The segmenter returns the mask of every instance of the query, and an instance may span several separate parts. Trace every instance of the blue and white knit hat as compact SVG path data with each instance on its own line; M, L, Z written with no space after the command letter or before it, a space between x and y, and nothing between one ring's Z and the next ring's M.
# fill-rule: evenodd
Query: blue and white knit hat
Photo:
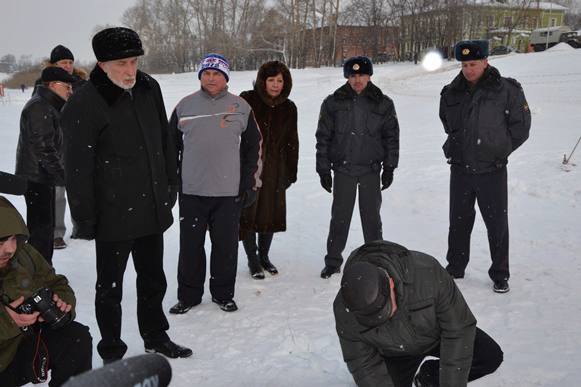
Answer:
M201 75L203 71L210 69L219 71L225 76L227 83L229 80L229 64L226 58L218 54L212 53L205 56L200 63L198 74L198 79L201 79Z

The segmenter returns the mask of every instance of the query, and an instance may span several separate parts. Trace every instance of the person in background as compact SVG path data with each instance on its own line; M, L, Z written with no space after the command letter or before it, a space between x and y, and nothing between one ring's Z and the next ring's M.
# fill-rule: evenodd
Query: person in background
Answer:
M208 230L212 244L210 260L210 291L213 301L225 312L233 312L239 309L234 299L238 254L238 243L241 209L250 206L256 199L256 190L260 187L261 159L261 135L251 108L245 100L228 91L229 63L222 55L209 54L201 60L198 73L201 89L185 97L178 103L171 116L170 129L176 138L181 184L179 203L180 213L180 247L178 269L178 301L169 311L173 314L184 314L202 301L206 271L205 235Z
M56 45L52 50L46 67L60 67L71 75L75 79L72 84L74 92L86 82L87 74L83 69L74 67L74 57L71 51L66 47L62 45ZM65 186L55 185L55 217L54 240L54 249L63 249L67 247L64 237L66 233L65 216L66 203L65 190ZM70 238L76 238L76 226L73 219L73 231ZM36 81L33 95L37 90L41 80Z
M77 234L80 239L95 240L97 278L95 298L95 312L101 335L97 349L105 364L122 358L128 349L121 337L123 277L131 253L137 277L137 321L146 352L157 352L171 358L190 357L193 351L171 341L167 333L169 325L162 308L162 303L167 286L163 265L164 247L163 234L173 222L171 209L175 203L178 183L175 147L167 126L167 118L159 84L150 76L138 70L139 57L144 54L141 41L137 33L129 28L116 27L103 29L93 37L92 44L97 61L88 82L73 95L63 112L62 121L65 139L66 188L72 215L77 223Z
M37 249L50 265L52 264L54 227L55 185L64 185L64 172L61 148L62 144L62 134L59 122L62 108L72 93L72 83L76 80L68 73L59 67L48 67L43 70L41 75L42 83L25 106L22 112L20 122L20 132L16 155L16 170L15 174L24 178L28 181L28 188L25 196L27 207L27 223L30 230L30 238L29 243Z
M463 278L470 258L470 238L475 218L474 204L477 200L487 230L492 262L487 275L493 280L493 291L497 293L509 292L509 247L507 169L508 157L528 139L531 122L531 114L521 86L515 79L502 77L497 69L488 63L488 40L460 41L455 47L455 58L462 63L462 69L452 82L444 87L441 94L439 115L448 138L443 146L444 153L450 165L450 196L448 250L446 258L448 262L446 269L455 279Z
M359 207L365 243L382 239L382 225L380 211L382 200L381 191L390 187L399 158L399 126L393 102L369 79L373 74L373 67L370 59L364 56L352 57L344 63L343 72L347 82L324 100L321 107L316 135L316 170L319 175L321 186L333 196L331 216L324 267L320 274L321 278L326 279L339 272L343 261L342 253L346 245L357 191L359 192Z
M344 360L358 387L412 387L412 380L416 387L465 386L469 382L494 372L503 361L503 353L499 345L488 335L476 326L476 320L453 280L435 258L417 251L411 251L395 243L384 241L374 241L354 250L346 262L340 288L333 304L337 332ZM437 358L423 361L428 356Z
M253 90L245 91L240 94L252 108L262 135L262 187L258 190L256 202L242 211L240 226L240 235L247 257L251 276L255 279L264 279L263 269L273 275L278 273L278 269L270 262L269 252L274 232L286 231L286 191L297 179L298 153L297 109L295 105L288 97L292 88L291 74L286 65L278 61L263 63L259 70Z

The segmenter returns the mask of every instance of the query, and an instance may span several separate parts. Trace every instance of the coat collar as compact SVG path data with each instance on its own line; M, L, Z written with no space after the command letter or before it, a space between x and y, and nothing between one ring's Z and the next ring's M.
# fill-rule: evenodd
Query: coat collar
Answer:
M66 101L47 87L43 85L39 85L36 92L38 95L40 97L49 103L53 107L60 112L62 108Z
M486 89L493 90L497 89L501 87L501 76L498 70L494 67L489 65L485 70L483 76L477 83L475 87L477 89ZM469 90L470 87L464 76L460 70L460 72L451 83L452 89L459 91L464 91Z
M215 96L211 96L204 88L200 86L200 90L203 96L208 99L215 100L222 98L226 95L228 94L228 85L226 85L224 89L219 93Z
M105 99L109 106L114 105L117 101L126 91L125 89L119 87L111 82L111 81L103 70L96 64L90 75L90 81L95 87L101 96ZM144 88L149 89L153 88L152 79L149 75L138 70L136 77L136 83L132 90Z
M369 82L365 89L358 95L361 97L366 97L376 102L380 101L383 95L382 91L370 81ZM334 92L334 96L339 99L351 99L358 96L356 92L350 86L347 81L346 83Z

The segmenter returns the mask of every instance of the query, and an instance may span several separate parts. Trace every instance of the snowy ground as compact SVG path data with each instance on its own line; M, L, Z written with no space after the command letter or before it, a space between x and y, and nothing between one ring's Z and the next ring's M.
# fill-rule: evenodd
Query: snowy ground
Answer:
M511 237L511 291L504 295L493 294L487 274L489 255L485 228L479 216L472 237L472 260L465 279L458 282L480 325L501 344L506 358L497 373L475 382L472 386L580 386L581 372L577 362L581 353L581 259L581 148L571 161L579 166L561 167L562 155L569 152L581 134L581 51L558 47L547 52L493 57L490 62L504 74L522 82L533 116L530 140L511 157L509 167L509 217ZM240 311L227 315L210 302L207 291L203 304L182 316L169 315L171 338L194 349L194 358L171 361L174 374L172 386L354 386L352 379L344 364L335 333L331 304L339 286L340 276L325 280L320 279L330 212L331 196L320 188L314 165L315 131L319 108L324 97L343 83L341 68L293 70L294 88L291 97L298 106L301 148L298 182L288 192L288 232L275 236L270 257L280 270L280 275L256 282L249 277L242 248L240 252L236 297ZM401 157L392 188L383 194L384 238L433 255L443 262L447 246L448 181L449 173L441 149L445 137L437 115L440 89L460 71L458 63L446 62L442 70L429 74L410 64L377 65L373 79L395 102L401 129ZM96 344L99 335L93 311L94 281L94 243L68 239L69 248L54 253L55 268L68 276L78 296L78 320L90 326ZM10 103L0 103L0 169L13 172L20 111L30 93L10 90ZM123 339L129 344L128 356L144 353L135 318L135 273L129 264L125 282ZM179 99L199 86L196 74L158 75L169 114ZM175 223L166 234L165 261L168 289L164 304L166 311L176 300L176 273L179 231ZM237 93L250 88L255 72L238 72L231 74L230 91ZM362 244L362 232L358 215L355 211L346 253ZM9 197L24 215L25 205L22 198ZM95 351L94 367L102 365Z

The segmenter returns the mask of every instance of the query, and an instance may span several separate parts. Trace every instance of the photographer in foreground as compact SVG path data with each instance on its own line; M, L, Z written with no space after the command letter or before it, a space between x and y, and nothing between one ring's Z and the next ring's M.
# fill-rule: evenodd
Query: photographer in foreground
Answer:
M29 383L39 383L48 380L48 369L52 370L49 386L60 386L72 376L91 369L92 359L92 339L87 327L74 321L75 296L64 276L55 274L54 270L34 248L26 241L29 235L27 228L21 216L7 199L0 195L0 294L2 305L0 305L0 386L5 387L19 386Z

